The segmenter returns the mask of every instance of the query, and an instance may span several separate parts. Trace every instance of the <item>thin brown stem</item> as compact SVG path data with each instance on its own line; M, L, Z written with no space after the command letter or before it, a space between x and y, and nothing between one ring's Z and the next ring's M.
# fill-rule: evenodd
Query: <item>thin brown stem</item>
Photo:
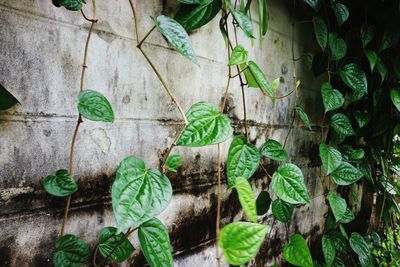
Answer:
M216 226L216 237L217 241L216 248L216 253L217 267L221 266L220 260L220 256L218 243L220 232L221 212L221 201L222 203L221 194L222 190L221 189L221 148L219 143L217 146L217 205Z
M245 90L244 86L241 82L242 103L243 105L243 112L245 128L245 135L248 142L249 142L249 133L247 117L246 101Z
M232 76L230 75L228 76L232 79L238 76L242 73L248 69L248 66L247 66L241 70L238 70L240 71L236 74Z
M140 48L145 41L156 28L156 26L153 26L147 33L143 38L137 45L138 48Z
M168 158L168 157L173 149L176 145L176 141L177 142L179 138L185 130L187 126L186 124L180 131L179 133L175 138L173 142L169 148L168 149L166 153L163 158L162 165L161 163L161 168L164 174L165 172L166 174L167 170L165 166L166 162Z
M99 242L96 246L93 256L92 261L93 266L98 267L97 262L96 263L97 256L99 249L100 244Z

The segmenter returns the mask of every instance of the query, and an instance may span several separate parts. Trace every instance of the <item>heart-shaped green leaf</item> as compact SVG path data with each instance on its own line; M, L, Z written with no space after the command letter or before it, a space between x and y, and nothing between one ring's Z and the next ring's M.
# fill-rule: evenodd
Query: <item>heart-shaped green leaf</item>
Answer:
M240 45L237 45L232 51L232 53L229 59L229 61L228 65L230 66L239 65L247 62L248 56L248 51L244 49L244 47Z
M231 126L229 118L221 114L217 108L211 104L204 102L198 102L191 107L187 113L187 117L189 124L179 138L176 144L178 146L186 146L197 147L221 143L227 140L233 134L233 129Z
M302 173L300 169L294 164L288 163L281 165L273 175L272 180L272 189L275 194L281 199L289 203L294 204L303 204L308 203L308 197L307 188L304 182L304 178Z
M248 180L254 173L257 169L259 165L260 159L260 153L256 147L252 144L247 143L247 140L245 136L240 135L234 137L231 144L229 148L227 162L226 164L228 181L228 185L232 186L235 182L236 177L243 177Z
M207 0L200 4L194 5L193 4L180 6L180 7L174 19L181 24L187 32L192 31L201 27L205 25L213 19L218 13L221 9L222 5L222 1L218 0Z
M347 48L346 41L339 37L337 33L329 33L329 38L328 36L330 50L331 54L331 59L334 60L339 60L343 58L346 54Z
M123 232L129 228L138 226L161 213L167 206L172 196L172 188L170 182L166 176L156 169L146 169L142 160L131 156L122 161L116 173L116 179L112 186L112 205L118 228L118 233Z
M102 256L111 260L115 262L122 262L126 260L132 254L135 249L131 243L123 233L117 234L117 228L113 227L104 227L99 234L99 251Z
M336 250L334 240L330 238L331 237L327 235L323 235L322 238L322 249L324 257L327 267L331 267L332 266L336 256Z
M144 223L139 227L138 234L140 245L143 253L146 259L148 264L152 267L173 267L173 261L169 236L167 230L160 220L154 218Z
M350 208L347 208L345 213L339 221L340 223L345 224L350 222L354 220L355 219L355 215L354 214Z
M156 18L152 17L155 24L159 31L178 52L193 62L197 64L197 59L195 54L193 50L191 41L187 33L184 28L178 22L171 18L163 15Z
M360 128L364 127L370 120L369 115L365 113L359 111L355 111L353 114L353 115L357 122Z
M256 203L257 215L261 216L267 213L271 204L271 199L270 194L266 191L262 191L258 196L256 200Z
M226 2L230 12L231 12L235 20L238 24L241 29L242 29L246 36L250 38L254 38L253 34L253 30L252 23L250 18L240 11L235 9L230 0L225 0L225 2Z
M71 176L70 176L68 171L62 169L57 171L56 170L55 174L51 175L48 176L44 179L43 184L45 191L54 196L63 197L68 196L74 193L78 190L78 186Z
M350 237L349 240L350 246L357 255L358 255L360 262L373 262L372 256L371 252L370 247L366 241L363 236L356 232L353 232ZM368 266L363 264L362 264L362 266Z
M360 39L361 37L362 44L364 48L372 41L375 35L375 31L373 27L369 27L365 25L363 25L360 30Z
M333 192L329 192L327 196L328 201L336 221L337 222L341 220L344 216L346 212L347 208L347 205L345 199L344 199L340 196L337 194Z
M353 128L349 119L346 115L339 113L337 113L333 115L331 119L331 125L334 130L339 134L345 137L351 136L355 134Z
M320 144L319 149L321 161L323 165L325 171L327 175L331 174L335 169L337 169L342 161L342 157L341 153L337 150L325 144Z
M340 71L340 76L343 82L352 89L357 92L361 94L367 94L368 92L368 88L367 79L365 73L362 68L357 65L353 63L352 63L345 65Z
M312 130L310 121L308 116L301 107L297 106L296 105L295 111L296 109L296 112L299 116L300 118L308 129L311 130Z
M323 83L321 87L321 93L325 109L325 113L326 112L340 108L344 103L344 98L342 94L337 90L336 89L332 89L332 86L328 83Z
M255 200L251 186L247 179L242 177L237 177L235 180L235 184L234 186L237 191L239 200L245 214L248 219L249 220L253 222L257 222L257 213Z
M323 50L325 49L327 44L328 38L328 32L327 27L325 22L322 18L318 17L314 17L313 20L314 31L316 39L318 43L322 49Z
M56 252L53 258L53 262L56 267L79 267L85 264L89 263L91 254L88 245L84 241L77 237L73 235L68 234L61 237L57 240L56 245Z
M268 139L264 144L261 149L261 153L262 155L277 161L284 161L288 159L288 155L287 153L281 144L277 141L272 139Z
M276 219L282 222L289 222L290 219L293 213L294 208L292 204L286 202L280 199L276 199L272 204L272 212L275 218Z
M85 118L94 121L114 122L114 113L111 105L105 96L95 91L91 90L85 90L80 93L78 100L78 110L81 115Z
M265 76L265 75L261 69L255 62L250 60L248 64L248 65L250 72L254 78L258 86L259 87L268 95L272 98L276 97L275 96L275 94L270 84L267 80Z
M219 239L218 244L223 250L224 259L230 264L239 266L248 262L255 257L263 241L268 230L268 226L260 224L255 223L243 222L236 222L225 225L221 230Z
M342 162L337 169L335 169L332 173L332 178L334 182L338 185L349 185L354 183L363 177L363 173L356 168L352 165L346 162Z
M81 10L84 4L86 4L86 1L84 0L53 0L53 4L58 7L63 6L67 9L73 11L77 11Z
M0 84L0 110L5 110L10 108L20 102L9 92Z
M295 234L290 237L289 243L286 244L283 249L283 259L290 263L291 264L296 266L307 267L314 267L313 262L309 248L308 248L306 240L299 234Z
M348 7L343 4L339 3L335 3L333 9L334 9L334 13L338 22L339 26L340 26L347 20L349 16L349 12Z
M392 102L398 111L400 112L400 90L396 89L392 89L390 93Z
M180 155L172 154L174 155L169 155L166 161L166 167L169 171L176 172L177 172L177 170L182 164L183 160L181 156Z

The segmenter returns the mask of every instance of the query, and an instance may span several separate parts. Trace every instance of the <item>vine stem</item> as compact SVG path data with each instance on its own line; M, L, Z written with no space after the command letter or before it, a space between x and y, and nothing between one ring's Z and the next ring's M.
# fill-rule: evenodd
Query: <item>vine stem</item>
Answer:
M98 20L96 18L96 1L92 0L92 5L93 19L88 19L82 10L81 12L85 20L89 21L91 23L85 45L84 52L82 68L80 84L80 92L82 92L84 87L84 82L86 75L87 61L89 46L90 41L94 27ZM72 139L70 147L69 164L69 171L70 175L74 180L74 154L76 141L79 129L82 122L82 117L79 113ZM68 220L68 215L71 203L71 196L72 195L68 196L66 206L64 210L64 214L60 234L62 236L64 235L66 224Z

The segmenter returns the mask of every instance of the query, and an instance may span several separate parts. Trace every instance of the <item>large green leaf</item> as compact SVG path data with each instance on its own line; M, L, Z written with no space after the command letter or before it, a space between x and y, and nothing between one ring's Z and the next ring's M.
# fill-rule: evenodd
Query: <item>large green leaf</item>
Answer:
M374 28L363 25L360 30L360 36L362 44L364 48L372 41L375 35L375 31Z
M345 137L351 136L355 134L354 130L348 117L345 115L341 113L337 113L333 115L331 119L331 125L334 130L339 134Z
M19 103L19 101L9 92L0 84L0 110L5 110L10 108L15 105Z
M334 13L338 22L339 26L343 24L348 18L349 16L349 12L348 7L343 4L339 3L335 3L333 9L334 9Z
M261 149L261 153L262 155L277 161L284 161L288 159L288 155L286 151L281 144L277 141L272 139L268 139L264 144Z
M77 11L81 10L84 4L86 4L86 1L84 0L53 0L53 4L58 7L63 6L67 9L73 11Z
M242 12L238 10L235 9L231 2L231 0L225 0L226 3L235 20L243 31L247 37L254 38L253 33L253 28L252 24L251 19Z
M271 204L271 199L270 194L266 191L262 191L258 196L256 200L256 203L257 215L261 216L267 213Z
M260 153L256 147L252 144L247 143L247 140L245 136L240 135L234 137L228 151L227 163L226 163L228 182L229 186L232 186L235 182L236 177L244 177L245 179L249 179L252 176L259 166L260 160Z
M288 163L281 165L273 175L272 180L272 189L275 194L281 199L289 203L294 204L303 204L308 203L308 197L307 188L304 182L304 178L302 173L300 169L294 164Z
M144 223L139 227L138 234L141 249L146 259L148 264L152 267L173 267L173 260L171 251L171 247L168 232L162 222L156 218L154 218Z
M63 197L68 196L74 193L78 190L78 186L71 176L70 175L68 171L62 169L57 171L53 174L48 176L44 179L43 184L45 191L54 196Z
M232 135L233 131L228 117L221 114L217 108L211 104L204 102L198 102L191 107L187 113L187 117L189 124L179 138L176 144L178 146L189 146L194 147L203 146L221 143L227 140Z
M111 105L105 96L95 91L91 90L84 90L79 94L78 103L78 110L81 115L85 118L94 121L114 122L114 113Z
M166 167L169 171L176 172L177 172L177 170L182 164L183 160L181 156L176 154L172 154L174 155L169 155L166 161Z
M366 262L373 262L371 251L369 246L364 237L357 233L358 232L353 232L350 237L349 240L350 245L353 250L358 256L361 263ZM362 266L367 266L370 264L362 264Z
M135 249L131 243L123 233L117 234L117 228L113 227L104 227L99 234L99 251L102 256L116 262L122 262L126 260L132 254Z
M365 73L362 68L357 65L353 63L352 63L345 65L340 71L340 76L343 82L352 89L357 92L361 94L367 94L368 92L368 88L367 79Z
M313 20L314 31L316 39L318 43L322 49L323 50L325 49L327 44L328 38L328 32L327 27L325 22L322 18L318 17L314 17Z
M159 31L172 45L179 53L186 57L193 62L197 64L197 59L195 54L193 50L191 41L188 35L183 26L173 19L163 15L161 15L156 18L152 17L153 20Z
M303 267L314 267L313 262L309 248L308 248L306 240L299 234L295 234L290 237L289 243L286 244L283 249L283 259L293 265Z
M255 62L250 60L248 64L248 65L250 72L254 78L260 88L267 94L272 98L276 97L275 96L275 94L270 84L267 80L265 76L265 75L261 69Z
M239 65L247 62L248 56L248 51L244 49L244 47L240 45L237 45L233 50L231 56L230 56L228 65L230 66Z
M218 0L207 0L200 4L196 5L191 4L189 5L181 5L174 19L181 24L185 29L187 31L192 31L201 27L205 25L213 19L218 13L221 9L222 5L222 1Z
M339 221L340 223L345 224L350 222L354 220L355 219L355 215L354 214L350 208L347 208L345 213Z
M255 223L243 222L234 222L224 226L221 231L219 239L218 244L223 250L224 259L230 264L239 266L248 262L256 256L260 247L264 240L266 234L269 226Z
M312 130L311 124L308 116L300 106L296 106L296 108L295 109L297 114L298 114L300 118L308 129L311 130Z
M344 103L344 98L342 94L337 90L332 88L332 86L328 83L323 83L321 87L321 92L323 103L325 108L325 112L326 112L340 108Z
M341 163L332 173L332 178L334 182L338 185L349 185L354 183L363 177L363 173L356 168L352 165L346 162L341 162Z
M324 257L327 267L333 266L332 265L336 256L336 250L334 241L327 235L323 235L322 238L322 249Z
M61 237L56 241L56 251L53 257L53 262L56 267L79 267L85 264L89 263L91 254L88 245L84 241L77 237L73 235L68 234Z
M331 174L334 170L338 168L342 161L342 157L341 153L337 150L325 144L320 144L319 149L321 161L323 165L325 171L327 175Z
M257 215L256 204L252 189L250 184L246 178L241 177L237 177L235 180L235 184L234 186L238 193L238 197L242 207L245 214L248 219L249 220L253 222L257 222Z
M289 222L290 219L293 213L294 208L292 204L286 202L280 199L276 199L272 204L272 212L275 218L276 219L282 222Z
M143 161L135 157L131 156L122 161L116 173L116 179L112 186L112 205L118 228L118 232L123 232L129 228L138 226L161 213L167 206L172 196L172 188L170 182L167 177L158 170L154 169L146 169Z
M343 58L346 55L347 47L345 40L339 37L337 33L334 33L330 32L328 38L331 55L331 59L334 60L339 60Z
M400 112L400 91L397 89L392 89L390 93L392 102L398 111Z
M328 201L336 221L337 222L341 220L345 214L347 209L347 205L345 199L344 199L336 193L332 192L329 192L327 196Z

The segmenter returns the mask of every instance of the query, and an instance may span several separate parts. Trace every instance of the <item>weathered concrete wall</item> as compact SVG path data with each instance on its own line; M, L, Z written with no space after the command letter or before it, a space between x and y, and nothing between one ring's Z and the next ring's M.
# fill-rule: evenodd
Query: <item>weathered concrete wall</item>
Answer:
M55 170L68 167L69 145L77 114L76 105L84 44L88 31L89 24L83 20L79 13L53 7L51 1L35 0L26 1L0 0L0 82L20 100L23 104L0 114L0 266L49 266L62 221L62 212L66 201L48 196L42 189L42 179ZM131 13L127 1L98 1L98 23L89 49L87 88L95 89L107 96L114 108L116 119L114 125L85 121L79 133L76 149L75 167L80 189L74 196L67 231L80 236L93 247L99 230L104 226L115 224L111 208L110 189L117 164L128 155L135 155L144 159L148 167L158 167L163 151L172 143L179 127L179 114L142 56L135 47ZM160 217L169 228L176 266L214 266L215 220L216 146L201 148L180 148L175 151L186 158L182 169L175 175L170 176L174 191L173 201ZM207 101L219 106L226 82L227 69L224 42L219 32L217 18L212 23L191 35L195 51L199 57L199 66L192 64L172 50L158 33L152 34L143 47L156 62L160 70L186 111L194 102ZM263 67L269 79L282 77L282 94L292 90L291 32L290 12L280 0L270 1L270 29L261 48L256 41L253 47L245 38L239 37L250 51L250 55ZM295 97L277 101L276 107L257 90L248 89L247 93L248 117L251 130L250 137L260 147L267 137L283 141L292 118L291 109ZM300 166L306 178L311 197L321 195L321 187L318 182L317 145L320 133L316 130L308 131L297 119L287 145L291 161ZM289 232L300 232L310 239L321 230L325 209L323 198L317 197L311 203L296 210ZM302 85L299 95L299 102L309 114L312 122L318 123L319 95L313 86L305 65L300 60L297 70ZM152 26L148 16L171 12L176 1L135 1L140 15L139 24L141 36ZM257 266L264 266L279 259L281 243L286 241L284 224L277 223L269 241L264 245L257 260ZM243 132L243 115L240 88L235 82L230 90L228 111L237 133ZM235 194L225 196L223 211L223 223L242 218ZM297 56L306 50L310 34L299 28L295 38L295 52ZM253 180L256 193L268 187L267 180L260 171ZM143 266L143 256L138 253L122 266ZM276 166L267 161L268 168L272 173ZM229 145L229 141L222 146L225 156ZM270 214L262 220L270 223L272 219ZM137 245L137 239L133 235L132 240ZM90 4L86 11L90 15Z

